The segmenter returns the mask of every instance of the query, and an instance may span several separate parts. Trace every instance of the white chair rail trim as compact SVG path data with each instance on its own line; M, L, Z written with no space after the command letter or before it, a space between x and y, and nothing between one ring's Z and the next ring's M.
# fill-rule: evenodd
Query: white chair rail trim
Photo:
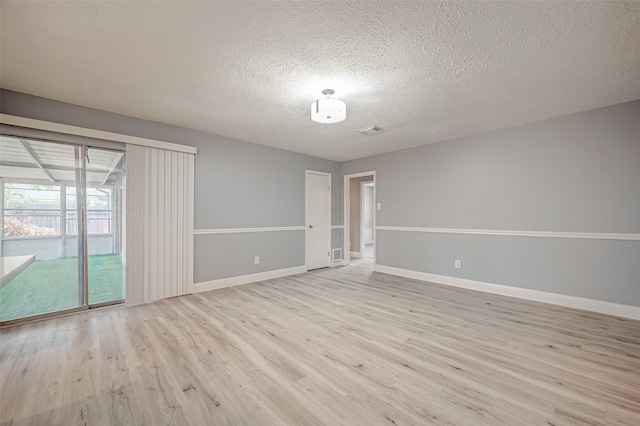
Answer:
M442 228L404 227L400 226L376 226L376 231L392 231L411 232L434 233L459 234L480 235L512 236L529 237L558 238L587 239L612 240L621 240L640 241L640 233L601 233L577 232L530 231L508 230L470 229Z
M277 227L267 227L245 228L231 228L209 229L198 229L194 230L194 235L222 234L246 233L269 232L296 231L305 230L305 226L301 225L299 226Z

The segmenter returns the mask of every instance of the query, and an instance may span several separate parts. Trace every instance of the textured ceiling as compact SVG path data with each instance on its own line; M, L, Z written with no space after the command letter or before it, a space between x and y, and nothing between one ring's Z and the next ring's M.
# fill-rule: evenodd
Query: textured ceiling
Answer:
M353 159L633 100L640 98L640 2L348 2L238 2L18 2L1 2L1 87L83 106L171 124L340 161ZM323 126L310 121L310 105L325 87L332 87L349 108L346 122ZM385 130L377 135L363 136L355 130L373 124Z

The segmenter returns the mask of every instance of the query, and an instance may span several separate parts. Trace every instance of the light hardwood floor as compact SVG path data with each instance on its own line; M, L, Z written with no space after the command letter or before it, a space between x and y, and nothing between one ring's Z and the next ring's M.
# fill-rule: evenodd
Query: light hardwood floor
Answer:
M108 425L112 424L149 425L525 425L640 425L640 322L432 284L370 272L370 260L361 260L350 266L181 297L134 307L117 307L8 328L0 331L0 420L4 424Z

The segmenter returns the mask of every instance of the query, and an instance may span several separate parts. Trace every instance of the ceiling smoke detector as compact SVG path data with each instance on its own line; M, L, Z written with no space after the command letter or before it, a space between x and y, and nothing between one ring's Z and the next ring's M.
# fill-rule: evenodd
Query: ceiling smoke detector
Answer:
M336 93L331 89L326 89L321 92L328 97L325 99L320 99L311 104L311 119L315 122L323 124L333 124L343 122L346 118L346 103L340 100L334 99L330 99L330 96Z
M373 125L356 130L358 132L365 135L369 135L376 134L382 131L382 129Z

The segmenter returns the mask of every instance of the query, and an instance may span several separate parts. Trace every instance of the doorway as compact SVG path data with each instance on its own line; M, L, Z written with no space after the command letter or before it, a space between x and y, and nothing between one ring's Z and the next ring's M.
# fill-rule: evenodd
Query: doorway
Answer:
M359 238L360 242L360 249L361 257L371 259L373 259L375 243L373 229L373 219L375 212L373 197L375 186L374 181L367 181L365 182L361 182L360 193L360 234Z
M344 205L345 209L344 215L345 219L344 245L349 255L347 265L350 260L365 259L366 263L375 264L375 252L376 194L375 171L345 175L344 187L345 197Z
M307 270L322 268L330 266L331 224L331 174L327 173L307 170L305 174L305 242L306 266Z

